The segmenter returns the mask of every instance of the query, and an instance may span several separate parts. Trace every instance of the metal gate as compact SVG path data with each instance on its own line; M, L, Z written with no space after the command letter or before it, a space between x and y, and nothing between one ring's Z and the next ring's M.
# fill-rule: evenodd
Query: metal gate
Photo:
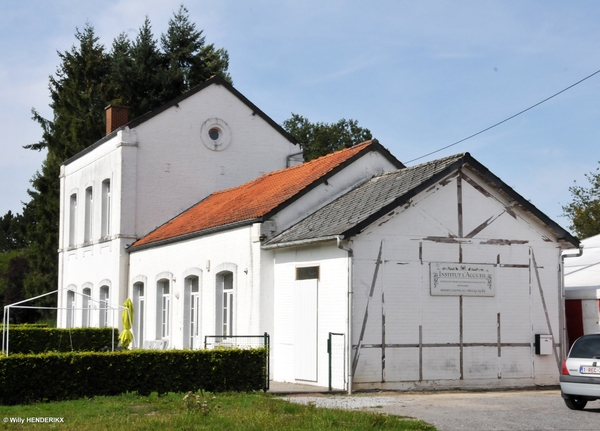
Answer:
M335 333L329 332L327 344L329 377L328 388L330 392L333 388L345 390L346 388L345 370L346 366L345 341L345 334L341 333Z

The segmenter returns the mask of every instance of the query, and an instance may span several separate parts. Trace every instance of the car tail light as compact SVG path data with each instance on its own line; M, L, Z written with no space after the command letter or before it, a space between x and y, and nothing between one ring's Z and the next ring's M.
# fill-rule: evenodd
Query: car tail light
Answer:
M565 359L562 364L561 374L564 375L570 375L570 374L567 367L567 359Z

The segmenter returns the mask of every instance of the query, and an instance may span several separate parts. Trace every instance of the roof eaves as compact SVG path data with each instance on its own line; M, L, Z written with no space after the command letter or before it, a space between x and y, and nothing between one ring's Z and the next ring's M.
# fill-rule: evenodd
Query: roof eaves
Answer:
M325 241L339 240L343 239L343 235L329 235L326 236L308 239L287 241L285 242L278 242L261 246L261 249L266 250L289 247L294 247L310 245L316 243L327 242Z
M497 188L513 199L528 212L535 216L540 221L557 234L558 242L563 241L573 245L573 247L578 248L581 242L574 237L567 231L550 218L512 188L495 175L468 153L466 153L465 162Z
M211 85L221 85L225 87L243 103L251 109L253 113L259 116L275 129L285 138L290 142L294 144L298 144L297 140L255 105L221 76L214 76L204 82L196 86L172 100L134 119L126 124L118 128L62 163L62 165L66 165L88 153L105 142L116 136L117 132L127 127L132 128L136 127L172 107L177 105L186 99L199 92Z
M103 137L91 145L87 147L71 157L61 163L61 166L65 166L78 159L90 152L104 143L115 137L119 131L125 129L126 125L114 130L114 131L109 134Z
M253 218L213 227L193 232L147 243L136 246L134 242L127 251L130 253L142 250L174 243L191 239L198 237L207 235L252 224L263 221L263 218Z

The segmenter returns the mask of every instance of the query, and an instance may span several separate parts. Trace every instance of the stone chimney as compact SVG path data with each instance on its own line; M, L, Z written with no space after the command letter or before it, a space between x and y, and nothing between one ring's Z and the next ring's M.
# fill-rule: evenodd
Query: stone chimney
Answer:
M129 108L127 107L109 105L105 108L106 112L106 135L110 134L115 130L129 122Z

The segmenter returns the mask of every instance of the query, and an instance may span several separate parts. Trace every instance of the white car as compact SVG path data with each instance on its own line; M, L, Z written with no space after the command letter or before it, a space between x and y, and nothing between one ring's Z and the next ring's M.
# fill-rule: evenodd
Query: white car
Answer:
M560 378L561 394L567 407L574 410L582 410L586 405L588 401L600 399L600 333L588 334L578 338L572 346L570 351L563 363Z

